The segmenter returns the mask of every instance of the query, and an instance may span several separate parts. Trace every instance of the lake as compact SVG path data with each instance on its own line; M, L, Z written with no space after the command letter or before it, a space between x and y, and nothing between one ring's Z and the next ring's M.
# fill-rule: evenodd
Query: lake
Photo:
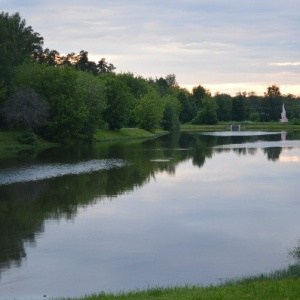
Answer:
M195 132L169 135L154 139L57 148L37 153L21 153L13 158L0 159L0 299L48 299L54 297L76 297L98 292L116 292L160 286L219 284L227 279L269 272L286 267L293 262L287 252L297 246L300 238L300 210L299 189L300 167L300 132L218 132L206 133Z

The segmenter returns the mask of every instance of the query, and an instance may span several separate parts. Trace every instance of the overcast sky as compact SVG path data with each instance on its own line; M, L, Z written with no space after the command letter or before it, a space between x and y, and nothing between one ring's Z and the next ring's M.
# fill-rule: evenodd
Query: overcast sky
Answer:
M44 37L44 48L54 49L63 54L84 50L89 52L89 59L97 61L104 57L117 68L116 72L129 72L146 77L164 77L168 74L175 74L180 86L189 88L200 85L210 90L213 94L217 91L229 93L233 95L240 91L254 91L261 96L270 84L278 84L282 93L300 95L300 0L152 0L83 0L59 0L44 1L38 0L0 0L0 10L12 13L19 12L22 18L26 20L26 24Z

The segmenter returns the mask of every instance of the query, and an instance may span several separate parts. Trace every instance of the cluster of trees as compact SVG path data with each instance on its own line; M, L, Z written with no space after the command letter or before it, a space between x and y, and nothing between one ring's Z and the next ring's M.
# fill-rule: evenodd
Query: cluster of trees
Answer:
M115 67L103 58L97 63L89 60L87 52L82 50L79 54L71 53L64 56L55 50L43 49L43 38L22 20L18 13L12 15L2 12L0 16L0 48L3 54L0 58L0 127L7 127L29 129L52 140L62 140L82 134L88 139L92 139L97 129L107 127L111 129L118 130L124 126L137 126L153 132L158 126L170 131L178 129L181 123L190 122L194 124L215 124L219 121L241 121L245 120L258 121L277 121L280 117L282 103L285 103L288 118L299 118L300 100L292 95L282 95L277 85L269 86L264 96L258 96L253 93L240 93L233 97L229 95L217 93L213 97L210 92L199 85L190 92L178 86L175 75L171 74L160 78L145 78L128 73L115 74Z

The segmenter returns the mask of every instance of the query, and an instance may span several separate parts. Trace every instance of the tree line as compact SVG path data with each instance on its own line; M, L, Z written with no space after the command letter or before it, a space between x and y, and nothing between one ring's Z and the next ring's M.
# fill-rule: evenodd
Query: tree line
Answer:
M0 128L13 128L30 130L50 140L60 141L80 135L84 135L88 140L92 140L97 129L106 128L117 130L123 127L139 127L149 131L155 131L158 127L170 131L178 130L183 123L202 124L215 124L221 121L278 121L283 103L285 104L288 119L299 119L300 107L300 98L291 94L282 96L279 86L275 85L269 86L264 96L259 96L254 93L238 93L233 97L227 94L217 93L213 96L201 85L194 87L191 92L179 86L173 73L161 78L145 78L129 73L115 73L115 66L102 58L97 63L89 60L88 52L83 50L78 54L72 53L61 55L57 50L43 49L44 39L25 22L18 13L10 15L2 11L0 15L0 49L2 53L0 57Z

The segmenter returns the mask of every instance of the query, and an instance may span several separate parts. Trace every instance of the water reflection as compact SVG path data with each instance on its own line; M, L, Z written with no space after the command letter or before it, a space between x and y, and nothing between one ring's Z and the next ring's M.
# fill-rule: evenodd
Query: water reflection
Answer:
M256 237L252 222L257 221L257 233L261 230L259 226L264 218L274 218L262 203L266 202L266 195L273 195L270 199L276 207L271 209L289 214L288 208L297 200L296 188L300 170L294 164L300 156L299 133L288 133L283 143L281 133L253 135L191 134L171 135L152 140L124 143L105 144L50 150L40 153L35 157L0 161L0 276L5 279L7 270L12 270L16 279L31 248L44 249L40 244L47 243L47 249L53 249L55 242L63 249L70 249L69 256L84 241L90 250L95 246L95 252L102 251L105 256L101 261L101 268L108 268L107 261L111 261L114 270L122 268L123 257L129 260L126 267L139 274L144 271L151 279L151 271L143 269L153 267L152 274L167 284L178 283L168 279L170 275L166 268L158 269L159 265L168 265L174 274L179 273L184 264L190 268L190 273L201 283L210 283L217 278L212 270L221 266L227 276L236 275L232 270L228 271L224 256L219 257L221 248L223 254L232 251L232 244L249 254L250 244ZM54 221L70 220L75 224L53 227L48 223ZM136 288L125 284L126 279L118 278L115 288ZM237 223L252 236L250 240L241 237ZM192 269L198 262L209 276L199 275L197 270ZM291 161L291 168L283 168L272 161L284 162ZM43 242L37 239L44 236L44 230L54 233ZM243 267L243 259L250 259L245 255L236 259ZM113 199L117 200L112 205L100 205ZM189 280L188 275L182 270L182 280ZM96 272L93 261L85 263ZM287 179L289 183L283 192L281 187ZM283 204L279 201L287 195L289 200ZM116 277L116 272L110 269L106 273ZM272 219L267 230L274 231ZM4 290L5 286L0 280L0 290ZM121 248L124 253L113 256ZM258 260L257 256L251 254L252 259ZM177 258L179 251L184 257ZM198 251L202 252L201 257L197 256ZM8 289L7 296L13 296ZM85 257L88 252L81 250ZM80 259L88 261L88 256ZM280 177L274 176L280 171ZM165 241L171 248L166 248ZM210 255L214 253L215 261ZM72 231L69 237L65 235Z
M74 164L65 164L31 165L23 167L12 168L0 170L0 185L11 184L21 182L25 182L42 180L50 178L58 177L66 175L74 174L78 175L78 174L94 172L102 170L107 170L113 168L121 167L126 165L125 161L110 159L104 160L91 160L78 163Z

